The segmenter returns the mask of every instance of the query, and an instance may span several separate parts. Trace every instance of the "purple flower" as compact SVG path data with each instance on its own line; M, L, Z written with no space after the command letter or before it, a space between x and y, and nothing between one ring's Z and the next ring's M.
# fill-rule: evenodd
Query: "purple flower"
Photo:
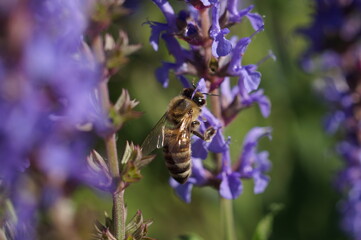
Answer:
M237 43L231 54L232 54L231 60L228 65L227 72L230 76L239 76L239 81L242 85L241 92L244 88L247 92L250 92L257 89L260 83L261 78L261 74L256 71L258 66L254 65L250 65L242 66L241 64L243 56L247 48L251 41L251 38L260 31L263 30L263 26L256 31L252 36L240 39Z
M230 123L240 111L257 103L264 117L268 117L270 113L270 101L259 88L262 75L257 71L258 65L252 64L242 66L242 59L254 35L258 33L264 29L262 16L251 12L253 6L243 9L239 9L238 0L184 0L190 6L176 15L167 0L153 0L164 14L167 23L148 22L152 30L150 41L153 48L157 51L159 38L163 39L169 52L174 58L174 62L164 62L156 71L157 80L161 83L163 87L167 87L169 82L169 72L173 71L184 87L190 87L188 75L195 76L200 80L195 90L207 94L220 87L222 95L210 97L217 97L221 103L221 116L216 117L204 106L199 119L200 124L199 130L202 134L211 127L217 131L211 141L207 142L194 135L191 146L192 154L193 170L192 174L186 183L182 185L171 179L170 184L175 189L178 196L188 203L191 199L191 192L194 186L211 186L217 189L222 197L229 199L236 199L242 192L242 179L253 178L255 182L255 193L263 192L269 181L269 177L264 174L270 169L267 152L257 153L255 149L248 146L252 141L256 146L259 136L247 140L243 149L242 159L246 159L248 163L248 168L253 171L246 176L239 160L235 165L231 167L230 150L230 138L223 135L223 128ZM256 31L249 37L245 37L236 42L237 37L233 37L231 41L225 37L230 33L230 27L242 21L243 17L247 17ZM210 152L222 158L217 160L218 169L210 169L203 165L203 160L210 156ZM209 17L211 24L210 29L203 29L205 17ZM236 78L237 83L231 88L230 78ZM269 135L269 129L258 128L263 130L265 135ZM187 44L179 43L184 40Z
M168 27L173 29L174 31L176 28L175 24L176 22L176 17L173 9L167 0L152 0L159 8L161 10L167 21Z
M250 107L256 103L260 107L261 113L263 117L269 117L271 109L271 104L268 98L263 94L263 90L261 89L254 92L248 93L244 86L244 82L239 80L238 85L231 87L229 78L226 78L222 83L220 87L223 97L222 105L224 122L226 126L233 120L242 109Z
M203 166L202 161L202 159L196 158L192 158L192 174L191 176L186 183L182 184L178 183L177 181L172 178L170 178L170 184L175 190L177 194L181 199L187 203L190 203L191 199L191 192L193 188L194 185L202 186L207 180L206 171Z
M213 114L205 107L202 109L202 113L200 117L201 121L200 130L203 133L207 128L212 127L217 130L217 131L211 142L206 142L201 139L197 137L193 137L194 141L192 144L192 157L202 159L206 159L209 151L217 153L220 153L228 150L229 140L226 141L223 136L221 129L222 125L219 119L215 118Z
M256 30L263 26L264 24L263 19L259 14L249 12L255 7L252 5L247 8L240 10L238 10L239 4L238 5L238 0L228 0L227 5L227 10L229 14L229 24L232 24L240 22L243 18L245 16L250 20L252 27Z
M228 199L235 199L240 196L243 190L243 186L240 177L239 173L235 172L228 173L224 172L222 172L221 177L221 181L219 193L220 193L221 197Z
M252 105L253 103L257 103L264 118L268 117L270 114L271 104L269 99L263 94L263 90L261 89L257 91L248 95L248 94L241 96L243 97L241 101L243 106L248 107Z
M88 122L91 118L91 112L92 106L91 97L98 84L100 74L97 68L97 64L86 53L83 41L83 35L87 22L87 13L90 6L82 1L64 0L47 1L31 0L27 5L17 4L11 10L18 13L8 12L3 16L10 22L19 21L19 25L8 25L2 27L20 27L11 31L24 32L20 39L12 35L6 36L1 48L1 52L18 57L13 58L7 55L1 56L0 67L1 82L0 105L0 161L1 167L0 178L11 191L10 197L15 206L15 210L20 220L19 229L26 225L36 226L35 214L38 206L36 193L27 190L24 181L29 166L34 166L37 171L42 171L48 180L42 184L52 187L51 182L56 181L61 182L68 178L81 180L79 169L83 169L90 145L90 135L79 131L78 126ZM28 7L25 12L30 16L20 14L19 8ZM11 52L12 47L15 42L19 44L16 48L18 52ZM25 238L32 239L30 229ZM26 21L30 17L34 21ZM23 27L31 30L24 31Z
M250 12L253 6L238 11L238 1L200 1L198 0L184 1L192 5L186 10L181 10L177 15L167 0L152 0L159 7L166 19L166 23L162 23L147 21L152 30L150 38L150 43L156 51L158 48L160 36L165 42L168 50L175 59L175 63L166 62L156 71L157 79L164 87L168 87L168 77L169 71L174 71L176 75L183 75L188 74L208 78L210 74L224 78L225 74L229 76L237 76L243 79L246 87L249 91L257 89L260 81L260 75L252 65L246 66L241 66L240 61L244 53L247 46L254 35L263 29L263 20L261 16ZM242 39L233 49L232 42L224 37L231 31L225 26L231 26L241 21L244 16L250 19L252 26L257 30L254 34L248 38ZM203 60L208 59L200 49L210 46L211 41L211 45L212 55L218 60L222 57L232 54L232 59L227 70L223 68L217 69L220 71L215 73L209 67L208 63ZM205 8L209 8L212 14L210 19L212 24L209 30L209 36L202 31L201 16L200 11L204 11ZM185 41L189 46L188 48L181 44L177 41ZM212 90L219 86L212 86ZM229 18L223 19L230 14Z
M219 3L215 3L212 9L212 26L210 30L210 36L213 40L212 47L212 52L213 56L217 58L219 57L228 55L231 52L232 48L231 42L224 37L224 36L230 32L228 28L221 29L220 25L219 24L220 12L219 14L220 8Z
M222 155L222 170L218 177L220 180L219 192L222 197L228 199L235 199L242 193L243 187L241 180L241 176L238 171L233 171L232 169L230 155L229 151L228 151L223 154Z
M203 150L204 156L200 156L203 158L199 158L198 153L192 155L192 159L193 165L192 170L192 174L188 181L184 184L180 184L171 178L170 182L171 186L176 190L177 195L187 203L191 202L191 192L194 186L201 186L211 184L214 182L218 182L219 193L223 198L230 199L235 199L241 195L243 188L242 179L247 179L252 178L254 181L254 192L257 194L264 192L271 178L264 174L270 170L271 164L268 158L268 152L264 151L259 153L256 151L259 139L264 136L268 136L270 139L271 128L264 128L258 127L252 129L245 138L242 153L238 163L237 162L238 167L234 170L231 164L230 153L228 147L221 152L222 156L222 171L212 178L212 173L202 165L202 161L207 157L207 149ZM202 149L203 148L197 145L201 142L195 142L192 146L192 148Z
M344 198L339 205L339 209L342 215L341 226L353 239L361 239L361 196L360 192L361 174L361 163L360 159L361 153L359 131L360 133L359 114L360 99L355 96L359 96L359 76L361 75L360 66L361 59L359 54L361 47L360 43L361 29L359 22L359 17L361 13L361 6L360 1L328 1L316 0L314 19L310 26L299 30L300 33L306 36L310 39L310 45L301 58L301 63L306 71L318 71L318 75L323 72L322 80L318 80L318 87L330 107L330 111L326 117L325 124L326 131L330 133L340 132L341 141L337 146L337 150L344 160L344 167L337 176L336 181L336 187L342 193Z
M257 149L258 142L261 137L267 136L271 139L271 129L266 127L257 127L252 129L251 129L245 138L243 145L243 151L240 158L240 165L237 170L242 178L253 178L255 183L254 191L257 195L257 193L262 193L267 185L269 181L269 177L264 174L266 172L270 170L271 164L268 158L268 152L263 152L259 153L256 151Z
M151 45L155 51L158 51L159 40L161 33L167 30L168 30L168 25L166 24L155 22L145 22L151 27L151 31L150 42Z

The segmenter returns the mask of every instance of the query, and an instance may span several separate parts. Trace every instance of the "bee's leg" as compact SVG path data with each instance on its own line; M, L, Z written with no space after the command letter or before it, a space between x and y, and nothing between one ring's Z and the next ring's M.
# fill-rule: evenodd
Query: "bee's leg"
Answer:
M196 120L191 123L191 132L198 137L205 141L210 141L213 137L215 135L216 131L213 127L211 127L206 130L204 134L203 134L199 132L199 128L200 122Z

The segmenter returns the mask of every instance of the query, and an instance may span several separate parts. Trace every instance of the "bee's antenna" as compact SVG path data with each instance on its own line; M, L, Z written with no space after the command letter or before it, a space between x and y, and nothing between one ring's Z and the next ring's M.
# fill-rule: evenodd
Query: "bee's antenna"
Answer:
M221 96L219 94L205 93L201 93L208 96Z

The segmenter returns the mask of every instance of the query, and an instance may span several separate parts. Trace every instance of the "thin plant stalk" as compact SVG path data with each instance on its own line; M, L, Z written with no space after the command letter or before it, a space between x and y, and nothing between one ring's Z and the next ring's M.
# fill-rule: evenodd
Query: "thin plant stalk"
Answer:
M237 240L236 234L234 226L233 213L233 206L232 201L227 199L222 198L220 199L221 217L221 229L222 239L231 240ZM207 8L200 11L201 16L201 20L202 32L205 37L207 36L210 28L210 24L209 9ZM221 110L220 99L217 97L211 97L211 111L215 117L220 120L222 119ZM205 59L205 63L208 67L211 57L211 45L206 41L204 48L206 54ZM221 169L222 159L221 154L217 153L213 155L214 160L216 163L217 168ZM211 93L215 95L219 95L219 89L214 89ZM213 83L216 79L208 79Z
M126 211L124 199L124 190L121 186L117 186L112 194L113 202L112 216L113 222L113 233L116 239L121 240L125 239L125 231ZM107 157L107 161L110 173L116 184L120 184L120 173L119 162L116 143L116 132L104 138ZM106 77L101 83L99 89L100 98L103 109L108 112L111 107L111 103L109 97L108 80ZM94 42L95 53L99 61L103 62L105 58L102 46L102 42L99 36Z
M237 240L236 233L234 226L233 205L233 201L229 199L222 198L220 199L221 211L221 221L222 234L221 239L230 240Z
M113 233L116 239L121 240L125 239L125 230L126 212L124 200L124 189L117 187L115 191L112 193L113 201L112 220L113 218ZM120 180L119 167L119 161L117 151L116 141L116 137L115 132L109 136L105 138L105 146L107 154L108 161L108 165L111 175L117 182ZM108 103L110 107L110 102L108 97Z
M228 199L222 198L220 198L221 218L221 227L222 239L231 240L237 240L236 233L234 226L233 205L233 201ZM217 116L217 113L220 113L220 105L218 97L217 100L212 101L211 112L219 119L221 119L220 116ZM221 154L217 153L219 154L214 154L214 159L217 164L218 167L221 167L221 163L222 159Z
M113 193L113 207L112 211L113 221L114 233L113 233L116 238L116 239L121 240L125 239L126 218L126 209L124 203L124 189L122 189L118 191L118 190Z

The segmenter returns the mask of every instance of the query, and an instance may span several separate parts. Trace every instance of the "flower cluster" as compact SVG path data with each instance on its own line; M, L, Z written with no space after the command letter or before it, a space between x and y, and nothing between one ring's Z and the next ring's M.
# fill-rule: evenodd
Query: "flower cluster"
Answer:
M53 174L75 173L74 159L80 158L83 154L87 143L80 143L79 138L84 139L79 132L73 131L77 125L85 122L89 118L87 108L90 108L90 97L98 78L96 66L86 55L82 45L82 34L86 26L86 7L82 7L80 2L39 1L30 1L26 4L18 3L25 6L3 6L2 12L7 14L8 21L2 23L2 29L10 29L2 36L0 69L1 79L0 107L1 115L1 153L2 159L1 178L7 182L11 183L19 172L25 169L34 158L39 162L39 168L45 168Z
M360 23L361 11L361 1L356 0L346 1L336 0L332 1L320 0L316 0L315 5L314 20L310 27L299 30L311 40L310 47L305 53L302 59L302 64L306 71L320 71L323 76L320 85L323 93L331 109L325 120L325 125L327 132L331 133L340 132L343 138L336 148L338 152L344 159L344 169L340 171L336 179L336 184L339 191L345 195L340 205L340 210L343 216L341 227L355 239L361 239L361 211L360 207L361 201L361 163L360 154L361 148L360 129L361 79L361 27Z
M83 33L87 26L87 12L90 5L82 1L7 1L0 5L2 16L0 24L3 30L0 39L0 116L0 185L6 189L2 198L9 198L14 206L17 220L14 239L32 239L32 230L28 226L36 227L36 208L49 206L54 199L62 193L60 187L69 179L84 181L80 169L85 169L86 158L91 144L90 133L79 130L92 118L89 114L92 104L91 98L95 88L99 83L99 71L95 62L89 56L83 42ZM36 174L45 180L35 184L31 176Z
M255 183L254 193L260 193L264 191L269 181L269 177L264 174L271 168L267 152L257 152L258 141L263 136L270 136L271 129L266 127L258 127L251 129L245 138L243 147L239 159L233 163L230 158L230 139L226 139L223 135L223 128L229 124L242 110L258 103L264 118L270 114L270 102L259 87L261 75L257 70L258 64L242 65L242 58L254 36L264 29L263 18L258 14L252 12L253 5L243 9L239 9L239 2L235 0L197 0L185 1L187 8L176 13L167 0L152 0L160 9L166 19L166 23L148 21L151 31L150 42L154 50L158 50L159 38L163 39L169 52L174 58L175 62L163 62L161 67L156 70L156 78L164 87L168 87L170 71L180 80L184 87L192 87L186 76L197 76L200 80L196 89L201 92L219 95L216 100L212 102L212 111L204 107L200 118L201 122L201 132L212 126L217 132L211 142L206 142L194 137L192 147L193 174L186 183L182 185L171 179L171 184L181 198L187 202L191 201L191 190L193 186L212 186L219 190L220 195L224 198L231 199L237 198L242 192L242 179L248 179L253 178ZM255 31L251 36L238 39L234 36L228 40L226 35L230 33L230 28L247 18ZM215 154L216 169L210 169L204 166L203 162L211 152ZM187 48L183 47L182 41L186 43ZM236 83L231 83L234 78Z

